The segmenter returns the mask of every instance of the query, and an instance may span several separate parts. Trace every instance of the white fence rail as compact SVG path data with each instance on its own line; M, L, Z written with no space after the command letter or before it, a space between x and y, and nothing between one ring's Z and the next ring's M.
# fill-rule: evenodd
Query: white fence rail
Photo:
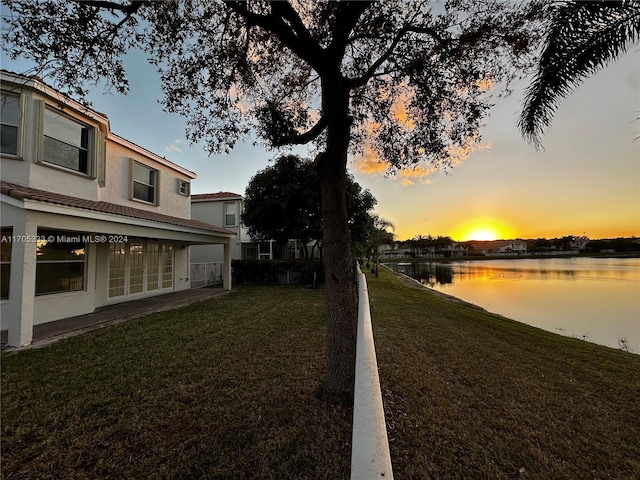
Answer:
M192 289L205 287L213 284L222 283L222 274L223 262L201 262L199 263L191 263L190 268L190 286Z
M393 479L393 475L381 392L373 336L366 278L358 265L359 297L357 342L353 422L351 469L351 480Z

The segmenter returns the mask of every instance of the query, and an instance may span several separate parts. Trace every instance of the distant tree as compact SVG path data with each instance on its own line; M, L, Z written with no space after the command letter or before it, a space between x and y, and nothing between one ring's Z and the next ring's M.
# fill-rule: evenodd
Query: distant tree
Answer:
M453 243L453 239L449 236L441 236L439 235L433 240L436 251L441 250L447 247Z
M550 126L554 114L561 99L566 97L586 78L603 68L616 59L640 40L640 0L581 1L557 1L553 3L546 26L543 50L538 62L534 78L526 93L523 109L518 123L523 136L539 148L544 129Z
M368 243L370 255L373 261L374 265L372 270L377 278L379 274L379 265L380 247L384 245L394 245L395 241L395 235L392 230L395 230L395 225L390 221L382 218L377 215L372 215L373 221L372 229L368 238Z
M271 165L252 177L245 192L244 208L242 220L251 238L257 241L273 240L280 245L286 245L289 239L299 239L304 245L305 258L310 259L316 246L322 249L323 226L321 210L320 179L311 161L291 154L279 158ZM369 212L376 205L376 200L369 190L362 189L352 176L347 175L347 208L351 238L356 242L363 241L372 222ZM313 244L311 252L307 249L308 244Z
M346 202L347 154L361 153L367 144L394 170L423 163L447 168L461 151L467 151L480 140L479 129L493 102L486 90L491 85L507 85L514 77L526 75L538 43L538 25L546 10L546 1L481 0L417 1L252 1L172 0L164 1L94 0L4 0L12 13L6 17L2 37L10 56L32 58L41 68L41 76L52 75L55 83L79 97L101 77L122 93L129 89L121 59L129 48L142 48L161 72L166 110L187 116L189 139L204 142L209 152L226 152L252 131L268 147L281 148L298 144L311 144L317 153L313 163L321 179L324 259L327 282L327 372L319 392L326 401L352 403L357 319L356 292Z

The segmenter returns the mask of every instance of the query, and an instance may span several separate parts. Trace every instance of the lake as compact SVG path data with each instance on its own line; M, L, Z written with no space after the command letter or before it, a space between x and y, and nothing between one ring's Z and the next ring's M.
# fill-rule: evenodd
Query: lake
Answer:
M491 312L556 333L581 339L615 348L625 346L634 353L640 353L640 258L572 258L510 259L458 261L449 263L427 262L414 262L410 264L386 263L392 269L413 277L428 287L480 306Z

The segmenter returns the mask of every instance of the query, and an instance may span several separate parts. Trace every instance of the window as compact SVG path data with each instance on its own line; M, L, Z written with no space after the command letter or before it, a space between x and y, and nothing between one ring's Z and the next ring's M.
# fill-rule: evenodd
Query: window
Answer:
M132 160L132 198L138 200L154 204L158 204L158 187L159 171Z
M59 112L45 108L44 115L43 161L89 175L91 174L90 136L91 128L63 115Z
M19 135L19 131L21 116L19 96L3 93L2 92L0 102L1 111L0 118L1 122L0 139L0 152L4 154L14 155L18 156Z
M225 222L225 226L236 226L236 212L237 214L236 202L226 202L224 205Z
M180 195L189 196L190 194L190 186L189 182L184 180L178 179L178 192Z
M36 295L41 295L66 292L80 291L84 289L85 263L85 243L81 241L81 236L66 232L38 229L38 238L47 238L47 240L38 240L36 244Z
M12 232L12 228L1 228L1 235L2 239L0 251L0 275L1 279L0 292L0 299L4 300L9 298L10 270L11 270Z

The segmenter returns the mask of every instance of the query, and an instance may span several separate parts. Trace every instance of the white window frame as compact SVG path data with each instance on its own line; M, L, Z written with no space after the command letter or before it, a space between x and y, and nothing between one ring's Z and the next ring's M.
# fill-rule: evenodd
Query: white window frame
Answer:
M190 196L190 182L178 178L178 193L183 196Z
M231 202L224 202L223 206L224 224L225 227L234 227L238 226L238 209L237 202L233 201ZM227 213L227 206L233 206L235 212L231 213ZM228 222L228 216L233 215L233 223Z
M148 205L159 205L160 191L160 170L152 167L132 158L130 160L130 199L134 201L144 203ZM134 179L134 169L136 164L151 171L155 172L154 178L155 180L155 185L148 184ZM147 186L153 187L154 196L153 203L146 200L135 197L135 183Z
M0 152L1 156L10 158L19 159L23 158L23 137L25 116L25 107L26 103L24 94L22 94L6 91L1 91L2 98L0 102L3 102L5 97L16 97L18 102L18 107L20 116L17 125L6 123L6 125L14 126L17 128L16 153Z
M95 178L96 168L96 128L78 119L48 105L45 105L42 114L42 122L41 133L42 147L40 157L42 164L67 171L79 175L91 178ZM65 166L45 159L45 151L44 140L46 136L56 141L70 145L65 141L52 136L47 136L45 133L47 127L46 112L52 113L65 120L80 126L88 130L87 137L87 143L86 147L71 145L73 147L86 151L87 159L87 172L81 170Z

